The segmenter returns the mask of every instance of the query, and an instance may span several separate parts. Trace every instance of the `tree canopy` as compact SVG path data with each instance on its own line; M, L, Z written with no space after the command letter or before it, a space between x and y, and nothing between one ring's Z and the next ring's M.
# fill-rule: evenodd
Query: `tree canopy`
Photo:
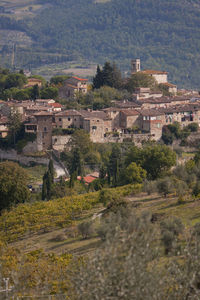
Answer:
M16 163L6 161L8 162L4 162L0 163L0 210L7 208L8 208L12 205L20 203L22 203L29 200L29 196L30 196L27 186L28 175L27 174L22 167L21 167Z

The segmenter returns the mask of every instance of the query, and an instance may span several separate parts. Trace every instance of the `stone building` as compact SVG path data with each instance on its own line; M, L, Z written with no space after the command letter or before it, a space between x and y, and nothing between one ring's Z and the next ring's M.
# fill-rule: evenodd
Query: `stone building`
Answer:
M79 112L75 110L69 110L65 111L55 114L55 122L56 128L64 128L62 129L71 128L83 128L82 116L81 116L80 112Z
M125 133L127 129L133 129L135 127L140 128L140 122L139 118L140 112L136 110L132 109L132 110L127 109L125 110L121 110L120 113L120 127Z
M177 86L173 84L166 82L161 84L167 89L169 93L175 96L177 95Z
M168 81L168 72L164 71L150 70L145 70L141 71L141 73L146 74L154 78L157 82L159 84L167 83Z
M36 85L38 85L38 87L42 87L42 80L35 78L28 78L27 81L28 81L26 85L24 85L24 88L27 88L32 87Z
M191 123L195 122L196 124L197 122L200 127L200 105L198 104L190 104L185 106L179 105L175 106L164 109L159 109L164 113L165 117L165 124L163 125L167 125L175 122L179 122L181 126L182 127L186 126Z
M5 116L0 115L0 138L5 138L8 134L8 118Z
M112 121L112 130L116 130L120 128L120 113L121 109L117 107L109 107L111 108L107 108L103 109L103 110Z
M151 109L152 110L141 110L140 115L140 122L142 131L149 133L153 136L153 139L158 140L161 138L162 134L162 128L165 123L165 116L164 112L159 112L161 111L154 109L155 110Z
M53 114L49 112L39 112L34 115L37 121L37 145L38 151L44 151L52 148L52 138L53 120Z
M76 93L81 93L86 94L88 90L88 88L87 84L88 80L86 79L81 78L73 76L74 77L68 78L70 79L65 80L64 84L59 90L59 97L62 98L66 99L67 98L74 98L76 95Z
M104 138L105 134L112 131L112 120L105 112L101 111L85 111L81 110L80 112L82 116L83 124L83 129L87 131L90 135L91 140L94 142L104 142Z
M141 67L140 63L141 65L140 59L133 59L131 62L131 74L133 74L141 71Z

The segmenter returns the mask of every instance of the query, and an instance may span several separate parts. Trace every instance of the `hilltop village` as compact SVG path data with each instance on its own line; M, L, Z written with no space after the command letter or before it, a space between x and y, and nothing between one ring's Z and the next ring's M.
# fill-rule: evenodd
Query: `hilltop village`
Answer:
M177 86L168 82L168 73L164 71L148 70L141 70L140 64L140 60L136 59L131 62L131 70L132 74L141 73L153 77L157 83L164 85L170 94L170 96L163 96L162 91L153 91L149 88L141 86L135 89L131 100L112 101L112 106L101 110L86 110L64 109L64 105L57 102L53 99L42 99L18 101L14 100L4 101L0 101L0 134L1 138L6 138L8 131L8 117L12 111L16 111L20 114L25 126L25 132L37 134L36 140L27 145L25 151L31 152L52 149L62 151L66 148L70 139L70 129L83 129L89 133L91 139L94 143L117 142L122 142L128 138L137 144L145 140L153 140L158 141L161 139L163 126L177 122L183 127L191 123L200 123L200 97L198 92L192 91L178 91ZM77 92L84 94L88 93L88 80L73 76L65 81L59 92L60 97L75 97ZM40 87L41 83L40 79L29 78L26 87L37 85Z

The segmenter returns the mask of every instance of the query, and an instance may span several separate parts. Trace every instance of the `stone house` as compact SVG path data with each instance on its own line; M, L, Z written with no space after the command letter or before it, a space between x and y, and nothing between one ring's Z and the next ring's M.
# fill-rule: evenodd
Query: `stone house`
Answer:
M168 90L169 94L170 93L173 95L177 95L177 86L173 84L166 82L161 84Z
M60 112L62 110L63 106L59 103L49 103L48 106L52 108L52 111L56 112Z
M34 106L33 106L26 108L25 113L26 118L28 116L32 116L37 113L42 112L52 112L52 108L50 107L48 107L36 105Z
M107 108L103 109L103 110L112 121L112 130L116 130L120 128L120 113L121 109L117 107L109 107L111 108Z
M83 128L82 116L81 116L80 112L79 112L75 110L68 110L66 111L65 111L55 114L55 122L56 128L64 128L62 129L70 128L74 128L72 127L79 128Z
M146 132L151 134L155 140L159 140L161 138L162 134L162 128L165 123L165 116L164 112L154 109L150 109L152 110L141 110L140 115L140 124L142 131Z
M163 96L162 92L158 91L159 92L151 92L150 88L144 88L140 87L135 89L135 93L133 95L134 100L138 100L137 101L146 99L151 98L159 98Z
M32 87L36 85L38 85L38 87L42 87L42 80L35 78L28 78L27 81L28 81L26 85L24 85L24 88L27 88Z
M168 81L168 72L164 71L150 70L145 70L141 71L141 73L146 74L154 78L157 82L159 84L167 83Z
M55 103L55 100L51 99L36 99L35 102L36 105L48 106L47 105Z
M112 120L105 112L101 111L83 111L83 110L79 112L81 113L83 120L83 129L87 131L90 135L91 140L94 142L100 142L98 143L104 142L104 138L105 134L112 131Z
M70 78L66 80L65 81L63 85L59 90L59 97L62 98L74 98L76 95L76 93L80 92L84 94L86 94L88 90L88 86L87 85L88 80L86 79L81 78L73 76L73 77Z
M180 105L176 106L167 108L168 109L162 109L162 111L165 115L165 125L167 125L175 122L179 122L181 126L182 127L186 126L189 124L194 122L199 124L200 127L200 105L197 105L191 104L189 105L182 106Z
M136 110L132 109L129 109L125 110L121 110L120 113L120 127L125 133L127 129L133 129L133 127L137 127L140 128L140 119L139 121L140 112Z
M8 134L8 118L5 116L0 115L0 138L5 138Z

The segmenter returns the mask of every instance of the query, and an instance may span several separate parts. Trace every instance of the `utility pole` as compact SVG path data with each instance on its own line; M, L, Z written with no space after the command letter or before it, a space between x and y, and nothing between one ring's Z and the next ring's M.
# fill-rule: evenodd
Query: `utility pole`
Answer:
M5 290L0 290L0 292L5 292L6 294L6 299L8 299L8 292L12 289L9 289L9 278L3 278L3 280L5 283Z

